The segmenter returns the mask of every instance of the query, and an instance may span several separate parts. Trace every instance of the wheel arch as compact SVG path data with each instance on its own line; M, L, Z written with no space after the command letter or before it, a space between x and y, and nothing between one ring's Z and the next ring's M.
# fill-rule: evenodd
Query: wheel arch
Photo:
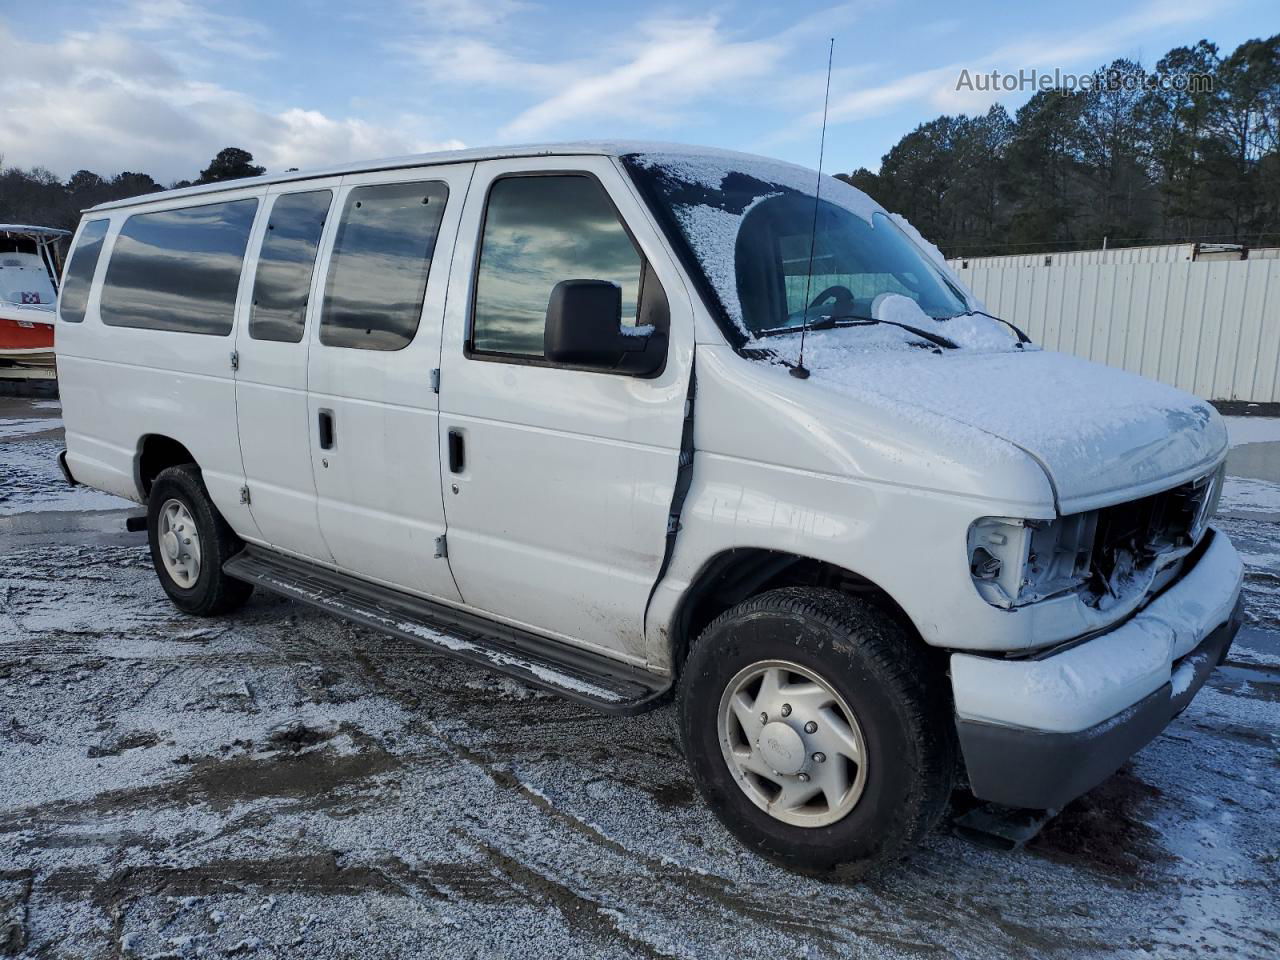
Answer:
M758 594L782 586L807 586L832 588L869 599L902 624L929 655L931 661L945 659L945 653L926 644L911 618L891 594L868 577L830 562L788 552L763 548L732 548L714 555L705 562L680 598L672 620L671 639L671 660L674 673L680 673L692 642L721 613Z
M198 462L185 445L172 437L158 433L144 434L139 440L134 460L134 476L136 485L144 500L148 498L154 480L163 469L183 464L193 464L198 466Z

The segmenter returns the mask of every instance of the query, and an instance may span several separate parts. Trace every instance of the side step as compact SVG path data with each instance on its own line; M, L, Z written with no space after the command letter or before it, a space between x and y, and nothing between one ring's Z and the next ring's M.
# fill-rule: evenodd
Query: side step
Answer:
M581 650L503 624L358 579L345 574L249 545L224 565L224 573L370 628L417 642L434 650L510 676L607 713L629 715L653 708L670 690L670 680L642 669Z

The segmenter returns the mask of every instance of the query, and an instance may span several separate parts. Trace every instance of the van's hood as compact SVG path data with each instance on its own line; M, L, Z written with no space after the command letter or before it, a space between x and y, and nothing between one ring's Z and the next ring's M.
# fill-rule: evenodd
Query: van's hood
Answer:
M818 348L809 362L813 382L885 406L899 406L916 420L922 412L936 417L939 431L956 421L1012 443L1037 460L1048 474L1062 513L1080 512L1129 495L1136 497L1211 469L1224 454L1228 441L1222 419L1208 403L1180 390L1129 373L1064 354L1039 349L1004 352L947 351L941 355L920 350L859 353Z

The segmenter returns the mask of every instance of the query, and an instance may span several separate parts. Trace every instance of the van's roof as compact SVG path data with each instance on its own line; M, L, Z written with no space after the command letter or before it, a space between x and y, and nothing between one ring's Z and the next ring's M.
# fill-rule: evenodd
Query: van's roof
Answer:
M591 155L618 156L636 153L655 153L681 155L715 155L722 158L761 159L757 156L712 148L675 143L636 141L580 141L469 148L349 163L336 166L224 181L147 194L97 205L84 212L112 209L261 185L383 170L517 157Z

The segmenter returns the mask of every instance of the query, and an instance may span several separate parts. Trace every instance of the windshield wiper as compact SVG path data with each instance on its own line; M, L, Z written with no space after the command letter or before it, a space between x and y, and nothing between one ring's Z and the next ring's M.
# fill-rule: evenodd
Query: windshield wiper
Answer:
M939 347L947 349L959 349L959 345L949 338L906 324L886 319L855 315L840 315L836 316L823 316L809 322L807 326L810 331L845 327L864 326L880 324L890 325L904 330ZM800 328L786 327L761 332L760 336L768 336L797 331Z
M978 315L983 316L1001 323L1010 328L1017 336L1019 345L1033 342L1031 338L1020 328L1011 322L982 310L974 309L970 309L941 319L952 320L962 316L971 315Z

